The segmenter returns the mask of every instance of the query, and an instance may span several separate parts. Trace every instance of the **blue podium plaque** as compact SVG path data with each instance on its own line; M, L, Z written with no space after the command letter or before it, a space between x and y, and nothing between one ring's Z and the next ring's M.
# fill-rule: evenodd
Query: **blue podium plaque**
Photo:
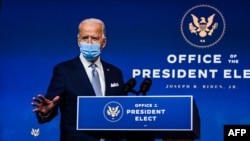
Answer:
M77 130L100 131L110 130L133 131L193 131L193 96L185 95L178 96L173 96L104 96L78 96L77 103Z

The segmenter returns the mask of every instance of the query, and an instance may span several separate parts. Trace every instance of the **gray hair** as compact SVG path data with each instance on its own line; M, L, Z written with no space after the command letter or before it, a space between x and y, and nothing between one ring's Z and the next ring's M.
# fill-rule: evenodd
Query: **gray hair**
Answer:
M97 23L101 25L102 27L102 29L103 37L106 38L106 30L104 22L102 20L94 18L90 18L86 19L83 19L85 20L81 21L78 28L80 32L80 29L82 24L87 22L90 23ZM79 37L79 34L78 35Z

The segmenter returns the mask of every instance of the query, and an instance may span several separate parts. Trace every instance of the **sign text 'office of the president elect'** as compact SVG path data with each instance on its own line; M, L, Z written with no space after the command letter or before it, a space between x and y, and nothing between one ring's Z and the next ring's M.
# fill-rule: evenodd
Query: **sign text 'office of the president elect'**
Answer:
M77 130L134 130L167 131L189 131L193 130L193 96L133 96L105 97L83 96L78 96L77 113Z

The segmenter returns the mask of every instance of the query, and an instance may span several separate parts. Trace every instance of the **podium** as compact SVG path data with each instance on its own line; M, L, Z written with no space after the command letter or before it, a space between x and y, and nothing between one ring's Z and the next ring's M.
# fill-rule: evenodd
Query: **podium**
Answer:
M79 96L77 100L77 125L76 129L87 133L98 138L127 138L128 141L138 141L138 139L145 141L152 141L156 138L160 138L166 141L190 141L200 138L200 119L197 106L192 95L175 95L171 96L167 96L99 96Z

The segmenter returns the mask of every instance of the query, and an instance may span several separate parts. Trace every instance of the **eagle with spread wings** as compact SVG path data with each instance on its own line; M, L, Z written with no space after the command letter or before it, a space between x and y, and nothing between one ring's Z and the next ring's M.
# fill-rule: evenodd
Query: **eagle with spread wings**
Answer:
M212 34L217 27L218 27L218 23L215 23L213 24L214 19L215 15L216 14L213 14L207 18L207 21L205 17L201 17L199 21L199 18L193 14L191 14L193 20L193 24L191 21L189 24L189 29L191 33L195 33L197 35L198 32L199 34L199 36L202 37L206 37L207 35L212 36ZM212 24L212 28L211 26Z
M115 117L120 113L119 106L113 107L108 106L107 114L111 116L113 119Z

